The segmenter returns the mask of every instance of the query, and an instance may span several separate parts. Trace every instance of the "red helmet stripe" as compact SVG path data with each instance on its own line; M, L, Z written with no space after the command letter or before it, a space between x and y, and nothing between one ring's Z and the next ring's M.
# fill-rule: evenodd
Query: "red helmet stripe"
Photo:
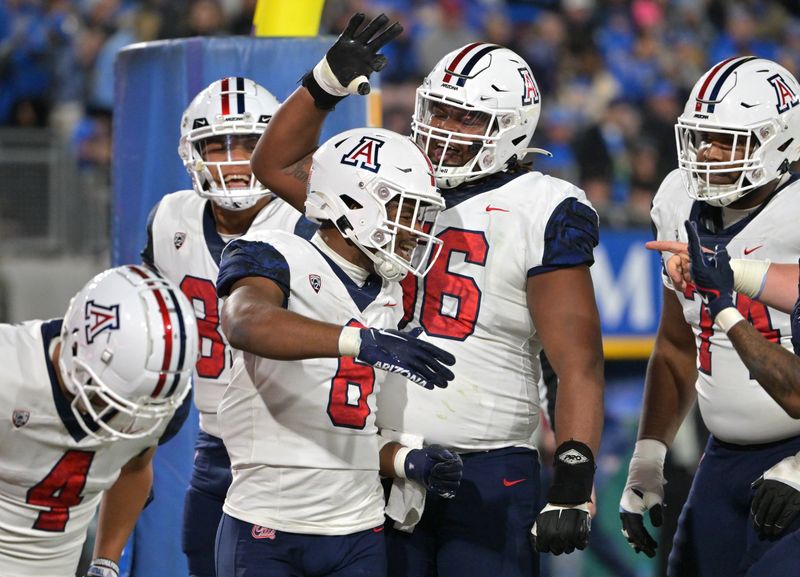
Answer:
M443 82L449 82L452 76L449 71L455 71L455 68L464 57L474 48L482 44L483 43L477 42L468 45L454 58L450 65L446 67L446 73L443 79Z
M230 115L229 92L229 78L222 79L221 92L221 115Z
M704 99L706 90L710 84L712 79L720 69L730 62L740 57L732 57L721 62L714 67L708 75L705 80L698 94L695 109L696 112L700 112L702 104L700 101Z

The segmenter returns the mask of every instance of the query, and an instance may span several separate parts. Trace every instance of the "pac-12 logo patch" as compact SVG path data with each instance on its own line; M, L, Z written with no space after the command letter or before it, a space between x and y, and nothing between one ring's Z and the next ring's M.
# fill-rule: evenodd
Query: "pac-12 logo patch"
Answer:
M180 249L183 245L185 241L186 237L186 232L176 232L173 238L173 242L176 249Z
M119 305L113 305L109 307L97 304L93 301L87 301L85 309L85 326L87 343L92 343L99 334L107 330L116 330L120 328L119 313Z
M779 74L776 74L767 79L776 91L777 103L776 107L778 113L783 113L797 105L800 100L797 93L792 89L783 77Z
M321 289L321 283L322 281L320 276L315 274L309 274L309 279L310 285L315 292L315 293L319 293Z
M276 537L276 530L258 525L253 525L252 527L251 534L254 539L267 539L274 540Z
M375 137L363 136L356 146L342 157L341 162L347 165L354 166L377 173L380 167L379 156L379 151L385 142Z
M12 423L16 429L26 425L30 417L30 411L23 409L15 409L12 413Z

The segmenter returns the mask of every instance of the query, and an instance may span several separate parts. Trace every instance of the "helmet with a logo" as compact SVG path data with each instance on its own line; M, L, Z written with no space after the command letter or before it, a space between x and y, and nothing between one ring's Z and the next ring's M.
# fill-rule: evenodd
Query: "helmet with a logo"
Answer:
M186 168L192 178L194 190L201 196L210 199L222 208L230 210L243 210L254 206L259 199L271 194L253 175L250 166L250 157L254 147L279 105L275 97L263 87L250 79L239 77L229 77L214 82L197 95L184 112L181 123L181 136L178 150ZM236 154L237 147L243 151Z
M429 270L441 248L441 241L420 229L422 223L433 228L444 202L435 184L431 163L421 150L408 138L388 130L376 128L364 128L346 131L327 140L313 155L306 202L306 217L317 222L331 221L343 236L351 241L374 262L376 272L387 280L399 280L409 272L421 277ZM398 233L401 229L408 234L407 246L398 245ZM400 220L403 215L411 216L411 227ZM397 207L392 214L386 206L397 201Z
M539 119L541 105L539 89L529 66L519 55L509 49L493 44L473 43L450 53L440 60L416 91L416 102L412 125L412 136L433 161L437 184L442 188L450 188L504 170L511 160L522 160ZM485 127L480 134L450 130L441 122L437 122L437 115L442 114L446 107L458 108L463 124ZM469 146L473 154L465 163L454 166L447 165L445 160L449 148L454 145Z
M110 269L94 277L73 297L63 322L59 366L65 386L74 397L71 407L78 423L89 436L105 440L140 438L151 434L173 415L190 390L192 372L199 352L197 327L193 308L187 299L175 285L158 274L142 266L129 265Z
M676 125L676 135L679 167L689 196L716 206L725 206L788 172L790 164L800 158L800 90L797 81L789 71L772 61L752 56L730 58L717 64L704 74L695 85ZM698 155L713 137L725 139L724 158L708 160ZM724 184L712 182L726 176Z

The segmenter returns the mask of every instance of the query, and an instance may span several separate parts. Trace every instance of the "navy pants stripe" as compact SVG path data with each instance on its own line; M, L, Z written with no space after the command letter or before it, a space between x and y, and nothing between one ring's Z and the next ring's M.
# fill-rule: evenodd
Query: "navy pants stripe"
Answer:
M754 492L750 486L764 471L783 459L800 452L800 437L763 445L739 446L721 442L711 436L694 478L689 495L681 513L669 560L668 573L669 577L797 577L800 573L800 520L796 520L778 540L759 540L750 518L750 505Z
M393 520L387 520L387 550L390 577L534 577L538 575L538 562L529 541L529 533L540 507L539 461L536 451L523 448L508 448L492 451L462 454L464 465L462 482L455 498L450 500L428 493L423 518L411 534L393 529Z
M215 577L214 550L215 539L222 514L222 509L228 488L232 482L229 457L221 439L208 434L201 430L196 441L192 475L185 497L182 536L182 550L187 557L190 577Z

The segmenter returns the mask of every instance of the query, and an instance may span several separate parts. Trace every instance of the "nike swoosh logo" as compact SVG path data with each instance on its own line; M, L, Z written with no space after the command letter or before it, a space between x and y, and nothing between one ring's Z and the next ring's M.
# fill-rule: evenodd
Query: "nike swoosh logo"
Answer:
M745 248L744 251L743 250L745 256L750 254L755 251L763 247L763 245L759 245L753 248Z
M393 307L397 306L397 303L387 303L383 305L386 307Z
M405 173L409 173L413 170L410 168L405 168L397 167L398 169L399 170Z
M504 478L503 481L503 485L506 487L510 487L520 483L528 479L524 478L510 481Z
M491 205L487 205L485 209L486 212L498 211L505 212L509 212L511 211L502 208L496 207L492 207Z

